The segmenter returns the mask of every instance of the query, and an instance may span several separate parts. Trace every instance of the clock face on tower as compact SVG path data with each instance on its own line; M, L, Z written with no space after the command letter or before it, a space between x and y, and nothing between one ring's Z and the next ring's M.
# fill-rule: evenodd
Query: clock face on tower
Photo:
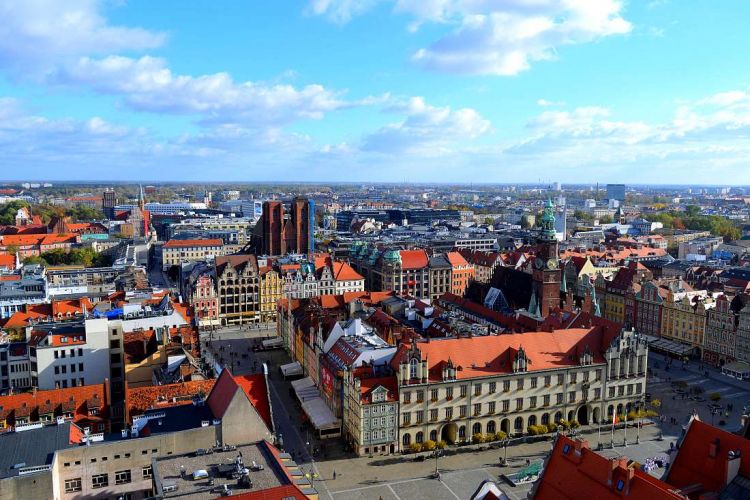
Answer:
M549 259L546 264L547 265L547 269L551 270L555 270L557 269L559 264L558 263L557 259L551 258L553 259Z
M535 261L534 262L534 266L535 268L540 270L544 268L545 264L545 260L540 257L536 257Z

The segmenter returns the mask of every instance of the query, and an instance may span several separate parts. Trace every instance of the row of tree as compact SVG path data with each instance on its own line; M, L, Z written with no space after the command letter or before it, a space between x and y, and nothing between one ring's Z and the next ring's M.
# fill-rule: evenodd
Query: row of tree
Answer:
M75 221L83 221L100 220L105 218L104 214L101 210L82 205L77 205L68 207L46 204L37 204L31 205L26 201L16 200L0 206L0 225L14 225L17 212L20 208L30 208L31 215L39 215L43 223L47 224L55 216L63 217L66 216L70 217Z
M86 267L107 267L111 266L113 262L110 256L98 253L89 247L72 249L69 253L62 249L56 249L44 252L39 256L31 256L24 259L24 264L38 264L54 266L59 265L82 265Z

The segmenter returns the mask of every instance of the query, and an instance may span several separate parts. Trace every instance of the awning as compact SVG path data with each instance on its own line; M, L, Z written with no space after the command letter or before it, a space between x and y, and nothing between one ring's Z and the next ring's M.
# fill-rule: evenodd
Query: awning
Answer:
M301 404L303 410L316 430L320 431L330 429L336 429L340 428L340 421L333 413L320 396L320 394L314 383L310 377L306 377L292 382L292 386Z
M735 362L728 363L722 366L722 372L731 372L744 374L750 372L750 366L748 363L741 361L733 361Z
M276 337L278 338L274 338L262 341L262 345L264 349L278 348L283 347L283 339Z
M663 338L648 335L644 335L648 343L650 349L665 353L672 354L678 356L689 356L695 350L694 346L684 344Z
M286 364L279 367L281 373L283 377L298 376L303 375L303 371L302 367L299 362L295 362Z

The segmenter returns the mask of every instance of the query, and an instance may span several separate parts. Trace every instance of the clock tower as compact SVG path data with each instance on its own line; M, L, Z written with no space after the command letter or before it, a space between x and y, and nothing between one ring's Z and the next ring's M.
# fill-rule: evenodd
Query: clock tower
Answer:
M553 203L548 199L539 223L540 233L537 239L537 251L533 266L532 304L538 307L538 311L529 311L545 318L553 309L560 306L561 300L561 272L558 256L558 243L555 228L555 219Z

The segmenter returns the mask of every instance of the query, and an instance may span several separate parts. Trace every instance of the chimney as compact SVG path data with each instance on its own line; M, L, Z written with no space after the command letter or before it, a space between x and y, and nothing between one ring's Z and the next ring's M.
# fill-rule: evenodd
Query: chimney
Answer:
M727 485L735 479L739 472L742 459L741 456L741 450L737 449L738 450L730 450L727 455L726 481L724 485Z

